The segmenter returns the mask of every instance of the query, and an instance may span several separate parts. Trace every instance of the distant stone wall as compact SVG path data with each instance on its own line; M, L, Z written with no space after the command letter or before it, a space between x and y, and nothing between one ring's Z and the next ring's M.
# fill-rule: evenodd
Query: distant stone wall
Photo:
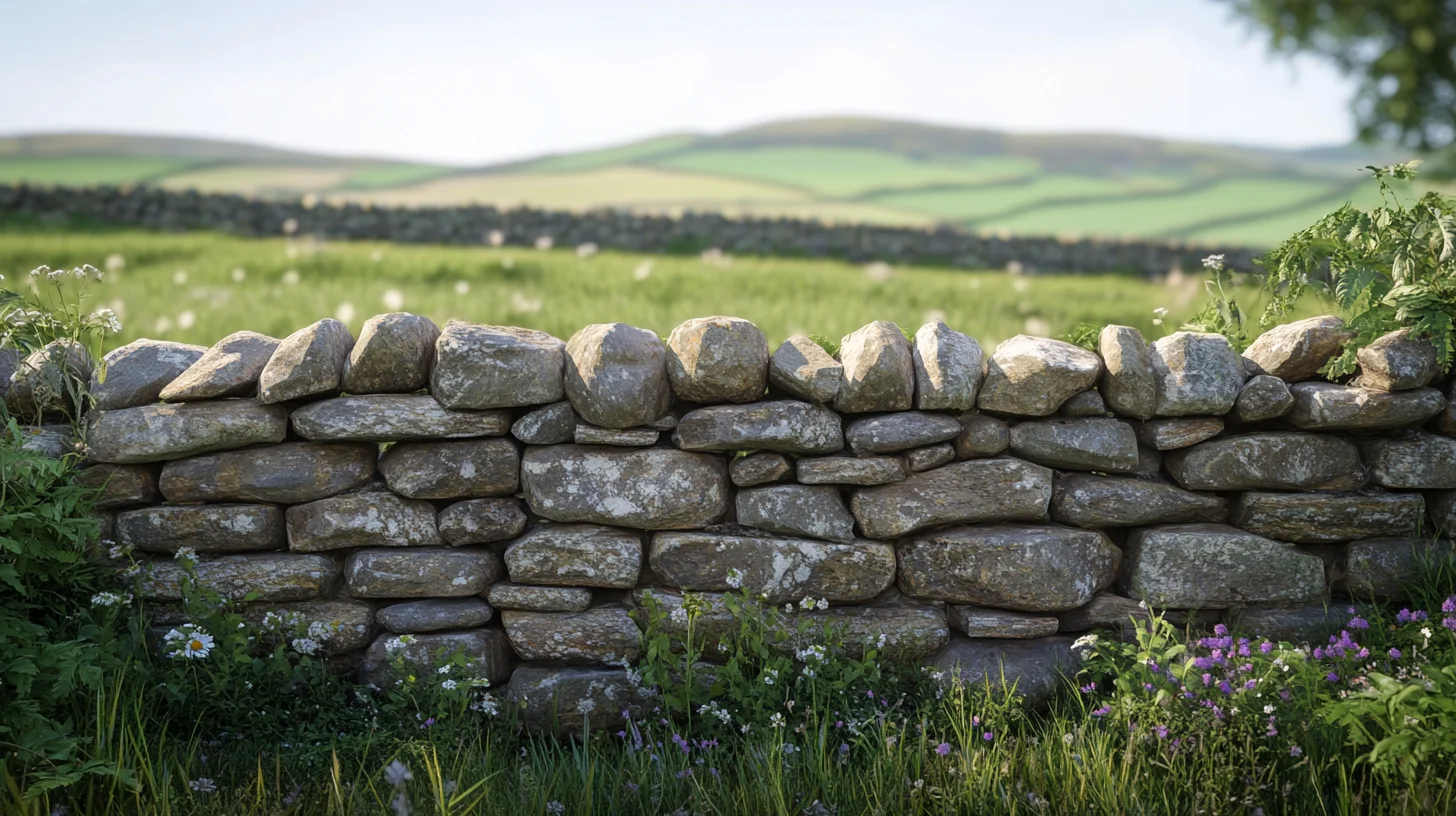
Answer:
M1395 601L1423 557L1452 551L1440 534L1456 528L1456 385L1441 388L1430 346L1396 333L1361 353L1362 375L1349 387L1314 379L1347 337L1338 318L1317 318L1271 329L1240 357L1220 335L1179 332L1149 343L1133 328L1107 326L1096 353L1059 341L1018 336L986 355L974 339L933 321L908 338L893 323L875 322L844 338L837 359L803 336L772 350L753 324L726 316L689 320L663 340L624 323L587 326L565 343L541 332L387 314L369 320L356 340L340 322L324 319L281 340L241 331L208 348L142 339L110 353L85 428L86 480L102 485L111 538L153 558L142 594L162 604L178 600L180 569L168 553L194 547L202 580L232 598L254 595L253 614L284 608L339 627L324 648L373 684L389 684L388 644L411 633L410 658L458 647L538 725L554 721L566 731L581 728L580 698L598 700L593 726L608 724L637 699L623 665L640 657L639 622L630 614L649 590L671 610L691 591L709 604L697 630L715 639L732 623L722 594L741 586L800 617L842 624L850 649L868 647L976 682L1005 673L1031 701L1046 699L1073 664L1072 637L1148 614L1139 602L1208 624L1223 619L1276 638L1319 638L1349 617L1338 598ZM45 351L19 363L6 400L13 410L55 408L37 386Z
M927 229L849 224L825 224L818 221L780 218L730 218L710 213L687 213L678 218L607 210L573 212L469 206L434 208L390 208L256 200L233 195L174 191L155 188L59 188L0 185L0 215L56 221L82 220L171 231L210 229L246 236L279 236L291 225L297 232L330 238L442 244L577 247L590 244L603 249L652 253L694 253L715 249L729 254L843 259L850 262L948 266L973 269L1011 269L1031 273L1126 272L1151 275L1200 269L1200 259L1212 253L1225 254L1228 267L1249 272L1256 252L1248 247L1185 244L1142 240L1063 240L1046 236L1001 236L972 234L947 227Z

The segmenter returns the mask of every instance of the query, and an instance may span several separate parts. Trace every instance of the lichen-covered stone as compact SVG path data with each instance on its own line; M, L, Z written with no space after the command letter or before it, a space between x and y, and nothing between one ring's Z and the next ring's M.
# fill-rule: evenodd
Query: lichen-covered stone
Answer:
M501 610L501 618L513 650L523 661L546 660L568 663L618 663L622 661L635 662L641 655L641 633L623 606L604 606L577 613L534 612L517 610Z
M894 581L896 566L893 548L888 544L862 540L846 543L778 537L742 529L729 532L708 532L656 533L651 542L649 561L653 571L665 584L687 590L724 591L734 587L729 574L735 570L743 588L767 596L767 603L795 602L807 596L838 602L861 602L875 597Z
M736 492L736 520L743 525L786 535L816 538L846 543L854 541L854 519L845 507L837 488L832 486L779 485L744 489Z
M395 634L432 632L445 630L468 629L484 626L493 617L493 610L489 604L477 597L449 599L432 599L394 604L380 609L376 615L378 623L386 630Z
M1403 328L1378 338L1358 351L1356 356L1360 366L1360 374L1353 385L1390 392L1419 388L1427 385L1436 377L1440 370L1434 345L1429 338L1413 338L1411 329Z
M1106 628L1121 629L1129 627L1134 623L1148 620L1151 616L1146 604L1108 592L1099 592L1087 603L1074 609L1058 613L1059 632L1074 633Z
M1435 388L1419 388L1396 392L1344 386L1330 383L1306 382L1290 386L1295 405L1285 419L1291 426L1306 430L1388 430L1422 423L1440 413L1446 407L1446 398Z
M1240 422L1249 423L1261 422L1279 418L1287 414L1294 407L1294 397L1285 381L1271 375L1257 375L1250 378L1241 389L1231 414Z
M273 444L283 441L288 428L288 411L280 406L265 405L249 400L230 400L218 402L163 404L91 413L85 437L88 459L97 462L123 464L161 461L260 444Z
M853 659L863 659L867 651L876 651L880 660L893 661L918 660L934 654L946 645L951 635L945 611L941 608L922 605L898 604L890 605L832 607L824 611L797 612L785 621L788 637L781 646L785 649L802 649L822 642L821 633L828 629L841 639L836 651ZM797 628L802 621L807 632L800 634Z
M1030 612L1052 612L1076 608L1088 602L1094 594L1112 584L1120 553L1103 532L1050 525L1023 525L993 524L949 528L904 540L899 545L899 589L908 596Z
M345 325L331 318L327 318L291 334L280 343L259 376L259 400L265 404L281 402L339 391L344 366L354 345L354 339Z
M520 455L514 442L507 439L491 439L400 443L391 448L380 458L379 469L392 491L409 498L430 499L458 499L509 495L518 489Z
M689 320L674 328L667 341L667 371L672 390L682 400L699 403L744 403L761 399L767 386L769 358L769 348L763 332L751 322L739 318L716 316Z
M1344 594L1360 599L1381 602L1409 600L1411 588L1434 570L1456 566L1456 544L1449 540L1405 537L1381 537L1351 542L1344 552L1342 577L1334 588Z
M667 410L672 397L666 370L666 350L660 338L651 332L621 323L589 325L572 336L566 347L565 392L577 414L588 423L610 428L628 428L644 425L658 418Z
M727 510L729 487L726 464L720 457L665 448L626 449L565 445L528 449L522 461L521 473L525 500L535 514L554 521L603 523L642 529L692 529L712 523Z
M1325 587L1324 564L1318 557L1301 552L1293 546L1219 524L1186 524L1139 529L1130 533L1123 568L1123 585L1128 594L1156 608L1222 609L1245 604L1271 604L1305 602L1321 596Z
M880 539L896 538L915 531L938 525L987 521L1039 520L1045 518L1052 490L1052 471L1044 467L1010 458L961 462L909 476L902 482L855 491L851 501L851 509L865 537Z
M971 638L996 638L1019 639L1038 638L1057 634L1059 627L1058 618L1054 615L1026 612L1019 612L975 606L954 605L949 608L949 617L951 625Z
M641 534L635 531L592 524L549 524L535 527L525 535L511 543L505 552L505 562L512 582L520 584L618 589L635 588L642 568L643 552Z
M159 398L169 402L255 396L257 390L259 377L281 341L252 331L241 331L228 335L204 352L196 361L159 391Z
M805 484L829 484L880 485L901 481L907 477L904 461L897 457L838 457L800 458L796 464L798 482Z
M853 420L846 429L844 437L852 451L859 455L891 453L951 440L962 432L961 424L950 416L917 412L902 412Z
M1345 330L1343 319L1327 315L1302 320L1274 327L1260 335L1243 353L1243 358L1251 363L1254 371L1276 377L1283 381L1293 383L1315 378L1326 363L1340 352L1344 344L1352 335Z
M1156 383L1147 344L1143 336L1137 329L1128 326L1110 325L1102 329L1099 336L1098 350L1105 365L1100 384L1102 395L1110 409L1117 414L1141 420L1151 419L1157 408Z
M236 501L292 504L313 501L360 487L368 483L374 474L378 455L376 446L361 444L325 444L305 442L288 442L279 445L210 454L167 462L161 470L160 487L162 493L171 502L203 502Z
M371 644L359 669L360 683L382 689L389 689L398 679L394 661L400 661L404 672L423 677L434 672L438 666L450 661L457 655L464 658L464 670L472 676L483 678L493 685L504 683L511 675L511 651L505 635L498 630L475 629L466 631L412 635L408 640L395 635L382 635Z
M764 450L798 454L819 454L836 452L844 446L839 414L823 407L799 401L778 400L744 405L713 406L692 411L680 418L673 437L674 443L683 450L708 451Z
M1152 344L1149 352L1154 371L1158 403L1154 416L1169 417L1196 415L1224 415L1232 409L1248 376L1242 360L1226 338L1218 334L1180 331L1159 339Z
M1162 482L1138 479L1068 473L1056 475L1049 511L1053 520L1078 527L1093 528L1140 526L1154 524L1199 522L1223 522L1227 516L1226 500L1217 496L1190 492Z
M527 413L517 420L510 428L511 434L524 443L534 445L544 445L557 444L573 441L578 418L569 401L561 401Z
M905 454L905 460L908 470L913 473L930 470L955 460L956 456L954 445L950 443L944 443L911 450Z
M78 484L98 490L93 505L94 509L103 510L159 503L163 499L158 487L158 474L156 466L142 465L110 465L100 464L77 471L73 480Z
M1064 401L1058 411L1058 415L1069 418L1108 417L1110 413L1103 398L1097 390L1088 390L1076 394Z
M298 408L292 415L293 429L304 438L316 441L347 441L376 442L475 437L504 435L510 427L510 414L505 411L457 411L444 409L432 396L424 394L379 394L343 397L319 401Z
M973 692L988 689L995 695L1016 695L1028 708L1043 705L1066 686L1068 678L1074 677L1080 666L1079 656L1072 648L1072 639L1064 636L1026 640L953 638L927 665L938 673L945 684L960 683Z
M547 612L583 612L591 606L592 592L586 588L531 586L503 582L492 585L488 594L489 602L497 609L505 609Z
M1280 541L1299 543L1340 542L1363 538L1412 534L1424 517L1425 501L1418 493L1315 493L1311 494L1248 492L1239 495L1233 503L1230 524L1250 532Z
M441 510L437 517L437 527L440 535L446 543L452 546L481 545L510 539L517 536L525 529L527 517L518 500L503 498L484 498L456 502Z
M1413 432L1398 438L1365 440L1361 447L1373 481L1382 487L1398 489L1456 489L1456 439L1423 432Z
M1433 531L1434 535L1450 538L1456 538L1456 490L1447 490L1430 494L1427 502L1430 516L1434 526Z
M741 457L734 458L729 464L729 476L736 487L745 487L781 481L792 473L794 469L788 458L779 453L764 451Z
M843 367L843 380L833 403L834 409L842 413L856 413L909 410L912 406L915 384L913 353L909 341L895 324L884 321L875 321L842 338L838 357Z
M625 669L581 666L553 667L521 666L514 671L506 691L505 702L528 732L568 736L581 735L585 730L609 732L625 724L624 712L637 721L651 708L648 700L638 686L631 682Z
M1253 606L1239 609L1233 617L1231 627L1237 632L1278 642L1319 646L1327 643L1329 637L1343 629L1352 616L1345 604L1334 605L1317 601L1294 606Z
M949 328L943 321L935 320L925 324L916 333L913 354L915 377L915 407L920 410L943 410L966 411L974 409L983 375L984 352L975 339Z
M38 426L19 426L19 433L16 438L20 445L20 449L29 453L57 460L78 452L77 440L72 424L47 424Z
M160 505L117 513L114 534L118 543L146 552L175 552L187 546L200 553L210 553L281 549L286 543L282 509L273 505L247 504L216 504L212 505Z
M467 549L420 548L416 549L363 549L352 552L345 561L344 574L349 594L359 598L430 598L478 596L503 577L504 570L497 555L487 550Z
M89 392L96 410L112 410L146 405L156 402L164 388L189 368L207 351L205 347L174 342L140 339L111 351L104 356L102 366L92 373Z
M249 553L200 559L195 566L198 585L215 591L228 600L240 600L251 594L256 601L291 601L312 599L331 594L339 582L340 570L332 558L319 555L283 553ZM187 573L178 562L169 559L149 562L140 581L138 595L146 600L177 601L182 599L181 581Z
M1268 489L1283 490L1356 489L1366 481L1359 451L1353 442L1341 437L1309 433L1273 431L1220 438L1168 453L1165 457L1166 469L1180 485L1191 490L1229 491Z
M85 345L64 337L48 343L25 356L10 377L9 388L4 394L7 413L26 421L40 421L46 417L61 415L75 417L80 415L82 406L77 403L93 376L95 363Z
M624 447L645 447L655 445L659 440L661 432L648 428L613 429L603 428L585 423L578 423L574 430L574 442L579 445L608 445Z
M352 394L394 393L412 392L428 385L435 356L435 345L441 331L430 319L407 313L390 313L371 317L364 323L359 336L345 361L341 381L343 390Z
M1193 418L1177 418L1155 419L1142 423L1139 429L1138 436L1141 442L1160 451L1174 450L1191 446L1212 438L1220 434L1224 428L1224 421L1217 417L1195 417Z
M566 350L562 341L546 333L522 328L480 325L451 320L447 323L435 344L435 362L430 381L432 395L446 408L461 410L480 410L544 404L559 401L563 395L563 374Z
M958 419L963 428L954 441L957 458L963 460L995 457L1006 451L1010 443L1010 431L1007 423L999 419L981 414L964 415Z
M280 618L284 620L283 629L279 634L290 635L300 632L318 644L318 654L327 656L343 654L367 647L372 640L375 619L373 607L366 602L345 598L329 600L313 600L278 603L255 603L247 605L243 612L244 620L268 630L268 620ZM267 633L261 637L262 643L270 645L275 635Z
M1020 422L1010 429L1010 451L1018 457L1049 467L1061 469L1121 472L1134 469L1138 462L1138 434L1128 422L1110 418L1087 418Z
M978 400L980 410L1023 416L1047 416L1055 413L1066 399L1093 386L1102 372L1102 363L1097 354L1063 341L1019 335L1000 344L992 354Z
M796 335L785 340L770 358L769 379L773 386L794 397L818 404L831 403L837 396L843 380L843 365L809 337Z
M296 552L316 552L361 547L426 547L442 545L435 523L435 510L428 502L406 499L388 492L377 490L340 495L288 508L286 513L289 547Z

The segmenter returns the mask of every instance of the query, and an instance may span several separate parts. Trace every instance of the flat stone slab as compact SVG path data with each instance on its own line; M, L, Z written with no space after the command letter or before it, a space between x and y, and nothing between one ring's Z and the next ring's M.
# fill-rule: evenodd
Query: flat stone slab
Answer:
M1343 573L1334 588L1340 593L1363 600L1386 602L1409 600L1411 587L1419 584L1432 567L1444 564L1449 566L1456 557L1456 543L1442 539L1421 539L1409 537L1380 537L1351 542L1345 549L1342 561Z
M377 394L373 395L343 397L311 403L295 410L292 415L293 429L302 437L315 441L340 441L377 442L464 438L505 435L511 426L509 411L448 411L432 396L425 394Z
M87 456L91 461L120 464L153 462L183 458L209 452L283 442L288 426L288 411L281 406L264 405L250 400L229 400L216 402L151 405L90 414L85 436Z
M113 410L150 404L157 401L162 390L195 363L208 350L204 347L174 342L141 339L115 349L104 356L102 369L92 373L89 390L95 410ZM101 370L105 370L105 379L100 378Z
M972 638L998 638L1021 639L1038 638L1054 635L1058 632L1059 622L1055 615L1010 611L976 606L952 605L949 609L949 617L952 627Z
M736 582L774 604L801 600L806 597L824 598L832 602L859 602L871 600L893 582L896 569L894 549L886 543L861 540L846 544L814 540L777 537L744 530L737 532L708 532L656 533L651 540L649 560L652 571L667 585L694 591L728 591Z
M435 345L440 333L439 327L427 318L407 313L388 313L374 316L365 321L358 338L345 361L341 377L342 389L352 394L413 392L427 386L435 359Z
M1172 450L1188 447L1218 436L1224 429L1224 421L1217 417L1195 417L1191 418L1169 418L1152 420L1142 423L1138 430L1138 438L1144 444L1160 451Z
M1232 506L1231 524L1252 533L1281 541L1300 543L1330 543L1382 536L1399 536L1413 534L1425 515L1425 500L1419 493L1323 493L1307 494L1248 492L1237 497Z
M489 603L499 609L546 612L584 612L592 605L592 593L589 589L570 587L529 586L503 582L492 585L488 594Z
M643 546L640 532L592 524L549 524L535 527L509 545L505 553L505 562L512 581L519 584L630 589L637 585L643 562Z
M1232 628L1241 633L1280 642L1318 646L1326 644L1329 637L1337 634L1354 615L1347 611L1348 605L1344 603L1329 603L1316 601L1308 604L1285 606L1246 607L1237 611L1232 620Z
M365 547L422 547L439 546L443 543L436 528L434 507L427 502L406 499L385 491L369 491L341 495L291 507L286 512L289 548L295 552L313 552Z
M538 660L568 663L618 663L622 661L634 662L641 656L641 633L624 606L605 606L578 613L533 612L515 610L502 610L501 617L513 650L523 660L531 661Z
M1423 432L1415 432L1396 438L1367 440L1360 446L1366 462L1370 467L1372 481L1383 487L1401 489L1456 489L1456 439Z
M662 432L648 428L609 429L578 422L573 433L573 439L577 445L608 445L626 447L646 447L656 445Z
M788 400L778 400L745 405L715 406L691 411L680 419L673 435L674 444L683 450L712 451L762 450L796 454L820 454L838 452L844 445L840 416L829 409L808 403Z
M465 670L474 676L484 679L492 686L504 683L511 677L512 655L506 636L498 630L476 629L468 631L414 635L407 639L394 635L382 635L371 644L359 669L360 683L385 690L402 678L397 675L403 672L427 678L438 666L451 661L456 656L462 657ZM396 660L401 664L398 670L395 666Z
M528 506L538 515L554 521L599 523L643 529L691 529L709 525L726 511L730 487L725 463L719 456L660 448L630 449L565 445L546 448L529 448L524 455L521 468L522 486Z
M1247 604L1302 603L1319 597L1325 590L1324 562L1289 545L1220 524L1188 524L1138 529L1129 535L1123 567L1123 585L1130 597L1142 599L1155 608L1220 609Z
M515 443L507 439L489 439L401 443L393 446L380 458L379 469L391 490L405 497L423 499L453 499L495 497L515 493L519 486L520 456Z
M1072 637L1050 637L1030 640L953 638L948 645L926 664L940 674L943 683L960 683L970 690L990 689L993 694L1014 695L1022 699L1023 706L1034 707L1045 704L1067 685L1067 679L1075 676L1081 665L1080 657L1072 648Z
M908 451L905 455L906 466L910 472L917 473L933 469L954 461L956 457L954 446L949 442Z
M1223 522L1228 516L1227 502L1221 497L1187 491L1166 483L1139 479L1067 473L1057 475L1049 508L1052 520L1084 528L1128 527L1183 522Z
M1052 490L1052 470L1013 458L960 462L922 473L913 474L900 483L857 490L851 499L851 510L866 537L881 539L895 538L932 526L970 522L1036 520L1045 518Z
M839 413L859 413L885 411L904 411L912 407L915 384L913 352L909 341L893 322L875 321L842 338L838 357L843 367L843 379L832 404Z
M954 527L902 541L898 547L900 591L913 597L1030 612L1056 612L1080 607L1112 582L1121 553L1103 532L1050 525L1019 525L999 524Z
M1220 438L1165 454L1165 466L1174 479L1185 488L1194 490L1231 491L1269 489L1284 490L1357 489L1365 480L1360 453L1354 442L1341 437L1309 433L1273 431Z
M779 453L764 451L732 459L729 464L730 479L736 487L747 487L781 481L794 472L794 468L788 458Z
M913 349L916 385L915 407L920 410L941 410L966 411L974 409L983 375L984 353L978 342L973 338L949 328L943 321L933 320L923 325L916 333Z
M270 614L288 619L309 638L318 644L318 654L326 656L341 655L369 646L374 634L374 609L368 602L345 599L249 604L243 611L244 619L257 626L264 626ZM268 642L271 638L265 635L263 641Z
M1023 416L1048 416L1056 412L1066 399L1095 385L1103 369L1101 358L1095 353L1063 341L1019 335L1000 344L991 356L978 399L980 410Z
M562 401L532 411L524 415L510 426L511 434L524 443L534 445L546 445L559 444L573 441L578 420L576 413L569 402Z
M767 387L769 358L768 343L762 331L749 321L733 317L715 316L691 319L674 328L667 340L667 371L672 390L682 400L698 403L745 403L761 399Z
M334 444L287 442L278 445L202 455L168 462L161 470L160 490L171 502L211 502L236 501L293 504L318 500L367 485L374 475L378 453L375 445L350 443Z
M282 508L272 505L250 504L218 504L214 505L160 505L117 513L114 534L118 543L146 552L174 553L185 546L201 553L213 553L279 549L286 545Z
M838 394L843 378L843 366L809 337L798 335L788 338L770 357L769 379L774 387L794 397L817 404L826 404L832 402Z
M377 612L376 618L381 627L392 633L420 633L447 630L479 628L489 622L493 615L493 610L489 604L477 597L452 599L434 599L401 603L384 607Z
M259 400L264 403L278 403L337 391L340 387L343 370L355 340L346 326L338 320L327 318L297 331L282 340L259 375Z
M797 479L805 485L835 484L866 485L880 485L904 480L907 474L903 461L897 457L860 457L833 456L800 459L796 461Z
M735 498L737 522L743 525L782 534L848 543L854 540L854 518L846 508L837 488L833 486L778 485L738 490Z
M782 649L799 649L822 643L821 633L827 629L836 633L842 640L840 651L852 659L863 659L869 651L877 652L877 659L894 661L919 660L934 654L946 645L951 635L944 610L936 607L909 605L834 607L824 611L796 612L785 621L788 637L783 643ZM796 629L802 620L805 624L806 634L800 634Z
M561 340L543 332L520 328L480 325L451 320L447 323L435 344L436 363L431 373L431 393L445 407L457 410L481 410L553 403L562 399L565 346Z
M345 562L344 575L349 594L358 598L436 598L478 596L503 577L504 571L498 556L488 550L462 549L419 548L415 549L364 549L351 552Z
M477 545L512 539L517 536L525 529L527 517L519 502L515 499L495 498L484 498L457 502L440 511L437 517L437 527L441 536L448 545L455 546Z
M158 486L158 471L155 465L113 465L99 464L76 471L74 481L78 484L99 490L92 507L99 510L104 510L159 503L163 498Z
M1135 621L1140 622L1150 619L1151 615L1145 603L1108 592L1099 592L1087 603L1075 609L1058 613L1059 633L1078 633L1098 629L1124 629L1131 626Z
M962 430L960 423L951 416L918 412L902 412L858 419L851 422L843 435L851 450L858 455L868 455L890 453L901 451L954 439Z
M1423 423L1440 413L1446 406L1446 398L1435 388L1424 388L1395 392L1337 385L1332 383L1304 382L1289 387L1295 403L1284 420L1294 427L1306 430L1389 430Z
M589 727L591 731L616 729L626 723L623 711L637 721L650 709L651 701L630 681L626 669L576 666L560 667L520 666L513 673L505 694L506 705L516 712L521 724L527 732L570 736L583 734Z
M334 560L326 556L285 553L251 553L204 558L195 565L198 584L216 591L223 597L236 602L251 594L256 601L288 601L307 600L330 594L339 583L340 571ZM150 561L139 585L138 595L148 600L177 601L182 599L181 582L186 573L177 561Z
M240 331L227 336L210 348L182 373L168 383L159 393L159 399L171 402L253 396L257 393L259 375L282 341L251 331Z
M1136 468L1138 463L1138 435L1130 424L1121 420L1108 418L1086 418L1021 422L1010 429L1010 450L1017 457L1048 467L1067 470L1091 470L1113 472L1125 472Z

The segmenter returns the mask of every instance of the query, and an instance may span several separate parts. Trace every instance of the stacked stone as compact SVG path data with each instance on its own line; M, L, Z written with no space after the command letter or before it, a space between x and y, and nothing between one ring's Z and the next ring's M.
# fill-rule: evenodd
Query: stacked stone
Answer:
M1396 601L1421 559L1453 548L1430 532L1456 527L1456 429L1429 344L1396 332L1361 351L1359 377L1349 386L1315 380L1348 337L1337 317L1317 318L1271 329L1240 356L1221 335L1178 332L1149 343L1132 327L1107 326L1095 352L1056 340L1017 336L986 355L976 340L935 320L908 336L892 323L874 322L842 339L837 356L799 336L772 350L755 325L729 316L688 320L666 338L619 323L587 326L565 342L540 332L388 314L369 319L356 341L342 324L326 319L280 341L243 331L177 360L143 340L113 352L84 441L120 543L157 556L144 592L154 602L178 599L181 570L165 555L187 545L202 554L199 577L224 595L343 627L327 649L355 660L365 682L389 683L388 641L410 633L408 660L458 648L537 723L574 731L593 700L599 726L638 701L624 666L638 659L646 593L669 612L690 592L706 602L698 627L712 643L734 625L722 596L741 588L788 609L786 617L840 625L846 650L873 650L976 683L1006 675L1032 702L1047 698L1074 663L1073 637L1095 628L1120 626L1152 607L1205 623L1228 616L1266 635L1309 638L1342 621L1326 607L1331 595Z

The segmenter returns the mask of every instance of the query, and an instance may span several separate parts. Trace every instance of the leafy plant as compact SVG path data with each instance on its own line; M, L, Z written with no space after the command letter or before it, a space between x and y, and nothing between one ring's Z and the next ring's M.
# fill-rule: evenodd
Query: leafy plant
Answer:
M1227 338L1236 351L1243 351L1251 341L1247 331L1245 314L1232 293L1235 289L1232 272L1226 268L1223 254L1209 256L1203 260L1203 267L1211 273L1211 277L1204 284L1210 296L1209 302L1183 326L1186 330L1216 333Z
M1059 339L1094 352L1098 350L1101 327L1084 322L1079 324Z

